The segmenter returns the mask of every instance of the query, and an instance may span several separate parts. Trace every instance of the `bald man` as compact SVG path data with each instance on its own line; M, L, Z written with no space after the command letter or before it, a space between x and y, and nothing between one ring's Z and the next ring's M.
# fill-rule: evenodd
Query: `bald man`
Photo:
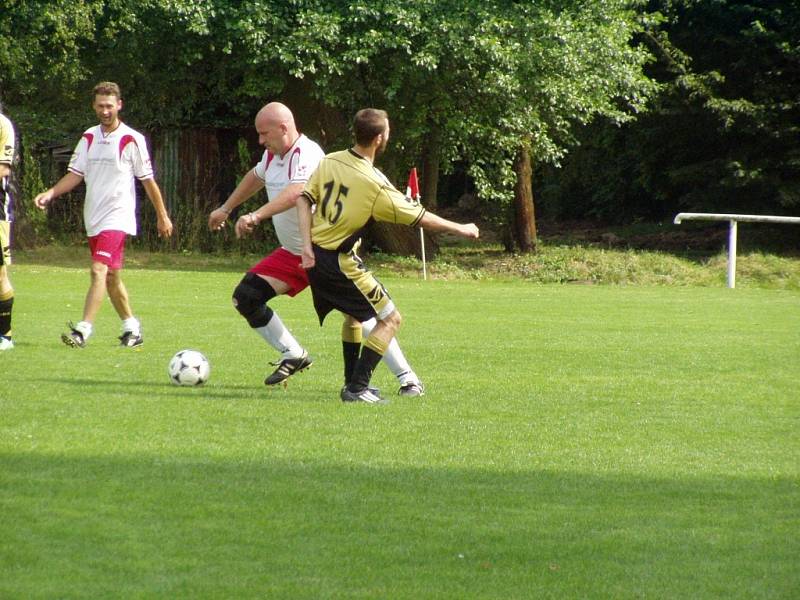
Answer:
M265 187L268 201L256 210L238 217L235 226L236 237L248 235L265 219L272 218L280 246L248 271L234 290L233 303L237 310L266 342L281 354L280 360L272 364L278 368L263 381L269 386L281 383L294 374L311 366L312 359L283 323L279 316L267 304L275 296L286 294L292 298L308 286L307 273L301 266L302 240L299 228L296 204L308 179L324 156L320 146L298 131L291 110L281 103L271 102L261 108L254 119L259 142L265 149L260 162L244 176L241 182L221 206L210 213L208 223L211 230L221 230L232 211ZM424 388L394 339L383 360L400 382L399 394L406 396L421 396ZM351 381L353 364L359 355L363 335L368 335L376 324L375 318L363 323L346 320L342 329L342 346L345 359L345 385Z

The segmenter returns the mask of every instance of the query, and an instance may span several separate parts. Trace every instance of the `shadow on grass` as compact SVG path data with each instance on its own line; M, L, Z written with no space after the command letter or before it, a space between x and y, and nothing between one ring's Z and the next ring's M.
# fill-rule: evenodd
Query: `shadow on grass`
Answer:
M249 400L253 397L262 395L266 398L279 398L285 389L281 386L259 386L253 383L241 384L221 384L209 383L199 386L180 386L165 382L150 380L125 381L118 379L82 379L70 377L41 377L37 378L27 377L25 383L57 384L62 390L74 390L67 393L73 394L86 389L99 390L103 396L129 395L133 400L142 397L142 386L147 385L147 398L166 397L172 398L183 395L191 395L195 392L202 392L202 400L228 400L245 399ZM330 397L333 392L326 388L326 390L309 390L310 394L292 395L292 402L320 402L318 392L327 393Z
M660 597L790 598L800 587L798 519L798 481L779 478L687 477L676 479L547 471L501 472L452 468L368 467L362 449L333 463L300 457L285 459L253 452L240 459L162 453L135 457L46 455L19 452L0 454L2 521L0 527L0 595L7 597L363 597L401 598Z

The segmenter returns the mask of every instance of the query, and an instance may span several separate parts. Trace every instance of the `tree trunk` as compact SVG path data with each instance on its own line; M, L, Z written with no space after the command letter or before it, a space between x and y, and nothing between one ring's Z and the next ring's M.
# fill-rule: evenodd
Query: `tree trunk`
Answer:
M537 241L532 186L532 169L530 151L525 144L520 149L515 160L514 167L516 175L516 181L514 191L514 230L515 240L521 252L536 252Z
M427 209L434 211L438 208L437 197L439 173L440 171L441 137L435 126L431 131L424 151L422 169L422 181L421 198L422 202Z
M405 256L415 256L420 259L422 258L419 228L380 222L374 222L369 226L368 233L369 240L384 252ZM439 246L436 236L430 232L424 232L426 260L432 260L438 252Z
M419 228L412 228L405 226L375 222L370 225L368 235L370 241L384 252L406 256L414 255L421 260L422 257ZM422 204L429 210L435 210L437 206L437 192L440 166L441 146L441 136L437 127L432 124L423 154L422 177L420 193ZM438 252L439 246L436 235L430 232L425 232L424 236L426 260L432 260Z

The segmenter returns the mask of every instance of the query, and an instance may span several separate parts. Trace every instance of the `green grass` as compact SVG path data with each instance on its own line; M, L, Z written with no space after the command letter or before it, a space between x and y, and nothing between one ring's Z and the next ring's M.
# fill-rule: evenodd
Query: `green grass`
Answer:
M794 598L800 589L800 400L796 379L800 362L800 295L796 290L715 287L546 285L507 280L456 281L382 277L405 317L400 342L429 391L422 399L395 398L388 407L344 406L338 399L341 365L338 320L318 328L308 294L274 302L277 311L316 358L312 369L294 378L286 391L262 386L272 355L229 305L230 291L240 277L238 260L200 265L175 257L158 269L133 253L126 279L135 311L143 320L146 344L139 353L115 347L119 324L109 303L104 306L89 347L70 351L57 340L67 319L78 319L88 281L86 269L20 261L14 268L16 350L0 355L0 598L643 598ZM165 367L174 352L187 346L204 351L212 363L211 381L202 389L170 386ZM397 384L382 366L374 382L390 392Z

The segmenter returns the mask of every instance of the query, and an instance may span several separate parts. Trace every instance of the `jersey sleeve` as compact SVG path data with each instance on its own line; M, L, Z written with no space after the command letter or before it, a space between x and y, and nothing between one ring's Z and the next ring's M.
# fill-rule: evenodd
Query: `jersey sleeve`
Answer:
M272 155L269 151L265 150L263 154L261 159L254 168L253 172L257 178L264 182L266 179L266 170L269 164L272 159Z
M378 221L401 224L404 225L415 226L426 212L422 205L415 201L410 200L395 188L389 185L383 185L380 190L373 206L373 212L372 216Z
M321 174L322 169L315 168L315 169L305 184L302 194L305 197L311 202L312 206L317 204L320 196L320 181L322 177Z
M10 120L0 114L0 164L5 164L11 166L13 162L15 143L15 135L13 127Z
M323 156L321 149L315 144L313 145L309 144L304 147L299 147L294 150L289 160L289 184L306 183L311 175L316 169Z
M132 162L134 176L140 180L148 179L154 176L153 168L144 136L135 136L133 140L125 146L124 150L130 152L130 158Z
M84 178L86 172L88 159L88 151L93 139L93 135L90 131L86 131L77 144L71 156L68 166L69 171Z

